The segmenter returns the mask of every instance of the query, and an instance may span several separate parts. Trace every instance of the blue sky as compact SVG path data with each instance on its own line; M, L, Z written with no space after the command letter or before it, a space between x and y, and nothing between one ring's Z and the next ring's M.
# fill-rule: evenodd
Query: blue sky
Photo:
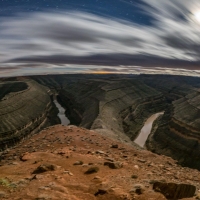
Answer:
M197 0L167 0L169 1L147 0L80 0L0 0L0 76L14 76L34 74L63 73L150 73L174 73L199 74L200 64L200 2Z

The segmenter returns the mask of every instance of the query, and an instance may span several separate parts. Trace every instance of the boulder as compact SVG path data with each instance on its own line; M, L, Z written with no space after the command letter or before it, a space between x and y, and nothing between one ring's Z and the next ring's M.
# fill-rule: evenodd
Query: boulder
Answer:
M192 185L188 184L183 184L169 183L159 182L155 182L153 185L153 189L158 192L162 193L167 199L174 199L189 198L194 196L196 189L196 187Z
M54 171L56 168L56 166L51 164L43 164L39 166L33 171L32 175L33 174L37 174L42 173L48 171Z
M104 166L107 166L112 169L119 169L123 167L123 163L119 162L104 162Z
M27 153L25 153L20 156L20 160L22 161L26 161L34 159L31 153L25 152Z
M99 167L91 167L84 173L86 174L90 174L97 173L99 171Z
M143 193L145 190L145 189L144 185L140 184L136 184L134 185L135 193L139 195Z
M118 144L112 144L111 148L118 148Z
M83 165L83 161L77 161L72 165Z

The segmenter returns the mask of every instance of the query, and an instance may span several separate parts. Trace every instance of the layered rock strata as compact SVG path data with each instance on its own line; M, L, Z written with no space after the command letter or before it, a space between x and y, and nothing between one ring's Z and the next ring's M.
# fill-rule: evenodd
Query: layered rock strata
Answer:
M200 155L200 100L200 92L198 88L198 81L196 80L195 84L191 81L192 77L188 77L189 84L184 85L180 86L186 90L176 90L175 94L179 95L179 98L177 98L169 105L164 114L163 117L157 120L154 125L153 131L148 140L147 144L147 148L152 151L157 153L166 155L172 157L177 160L180 164L194 168L200 169L200 162L198 158ZM169 92L168 97L171 96Z
M13 145L32 133L36 133L43 127L54 124L59 123L59 119L56 119L57 112L56 108L52 103L51 99L47 91L49 91L45 87L32 80L27 80L22 84L21 91L18 87L18 91L10 93L10 91L1 99L0 104L0 119L1 123L0 128L0 148L1 150ZM55 120L52 120L52 115L55 115ZM4 82L4 87L6 87L7 83L8 82ZM13 83L18 85L20 83ZM25 83L26 87L23 87ZM11 84L10 81L8 84Z
M83 127L95 130L102 134L124 140L134 140L138 134L147 118L156 112L165 111L164 115L156 120L153 127L153 131L147 142L147 148L159 154L164 154L172 157L178 160L181 164L200 169L200 163L198 160L200 150L199 145L199 136L200 130L199 121L200 117L199 106L199 97L200 79L196 77L170 76L158 75L125 76L109 75L63 75L61 76L42 76L34 77L39 83L55 90L58 94L58 100L62 106L66 108L66 114L72 123Z
M105 134L109 134L113 137L122 138L130 138L133 140L137 135L145 121L150 115L165 109L166 104L166 100L162 93L157 91L151 87L139 80L137 76L132 77L120 76L120 77L112 75L108 76L84 75L64 75L59 78L57 76L43 77L34 77L38 82L52 88L52 83L55 83L54 89L58 92L58 100L62 106L66 108L66 114L72 124L78 125L87 128L96 130L100 133Z

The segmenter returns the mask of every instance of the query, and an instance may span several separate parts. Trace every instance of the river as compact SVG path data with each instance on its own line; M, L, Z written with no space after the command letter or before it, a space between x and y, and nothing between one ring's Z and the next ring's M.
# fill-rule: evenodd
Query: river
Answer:
M162 112L154 114L147 119L137 138L136 138L134 142L139 145L139 146L144 147L145 144L148 137L151 132L153 122L159 117L159 116L164 114L164 112Z
M70 121L69 120L65 115L65 109L60 105L56 99L54 99L54 103L58 109L59 110L58 117L60 118L62 126L63 125L69 125Z

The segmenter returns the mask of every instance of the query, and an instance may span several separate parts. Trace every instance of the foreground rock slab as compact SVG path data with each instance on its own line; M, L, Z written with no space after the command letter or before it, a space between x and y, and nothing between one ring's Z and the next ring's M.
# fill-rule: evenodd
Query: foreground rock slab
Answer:
M159 182L155 182L153 186L153 189L158 192L160 192L168 199L179 199L193 197L195 195L196 187L192 185L186 184L167 183Z

